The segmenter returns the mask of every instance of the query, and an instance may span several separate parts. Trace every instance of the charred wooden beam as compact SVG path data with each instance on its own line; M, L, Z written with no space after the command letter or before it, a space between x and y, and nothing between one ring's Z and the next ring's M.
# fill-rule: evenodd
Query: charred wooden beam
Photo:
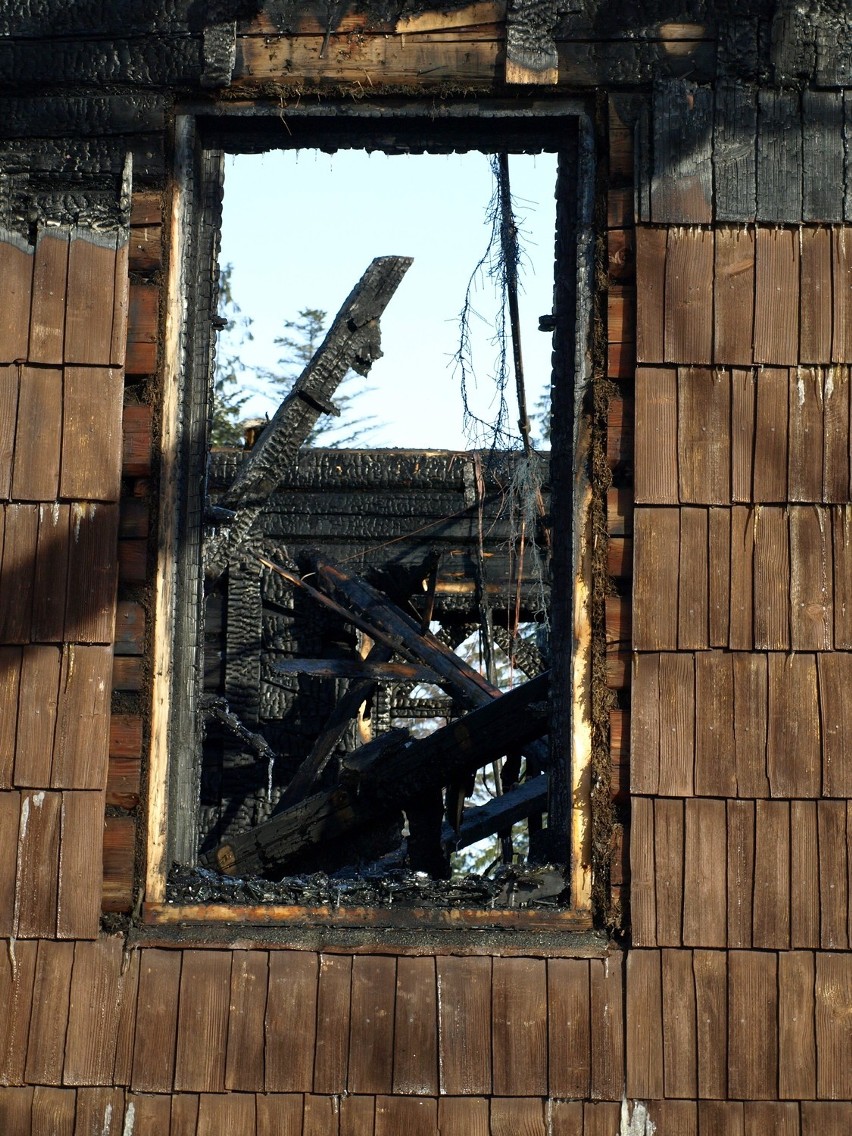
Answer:
M349 784L310 797L295 807L218 847L214 858L220 869L233 875L281 870L287 862L324 841L375 825L409 800L419 801L455 776L478 769L504 753L545 735L548 727L548 672L531 681L495 698L454 723L407 744L377 741L348 755L344 764Z
M430 668L418 664L389 662L385 663L372 662L356 659L328 659L288 658L274 663L271 668L273 672L281 674L303 674L315 677L322 677L352 679L369 679L376 682L396 683L405 682L421 682L437 684L440 680L436 672Z
M274 761L278 756L262 735L248 729L237 714L230 709L225 699L207 695L201 698L200 707L205 716L218 722L261 759L267 761Z
M546 774L541 774L509 790L502 795L485 804L465 809L461 826L457 835L450 825L445 825L442 836L444 843L454 850L461 850L496 832L500 831L546 808L548 779Z
M217 503L219 507L235 511L237 515L230 525L209 541L205 551L205 575L209 586L221 576L234 553L245 541L265 503L278 484L282 470L295 462L300 447L307 439L320 414L333 412L332 397L340 382L351 369L366 376L375 360L381 356L379 319L412 262L411 257L376 257L339 310L324 340L268 424L228 490Z

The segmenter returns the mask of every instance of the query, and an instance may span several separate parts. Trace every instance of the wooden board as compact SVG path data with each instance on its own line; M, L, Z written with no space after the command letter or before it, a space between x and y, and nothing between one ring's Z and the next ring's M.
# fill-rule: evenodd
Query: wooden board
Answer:
M767 228L757 228L754 339L754 362L777 366L794 365L798 362L799 342L800 255L797 229Z
M390 1092L392 1087L395 977L395 959L377 956L359 956L353 958L349 1069L348 1076L349 1092Z
M754 480L753 499L757 502L779 502L787 500L788 471L789 399L790 375L786 370L775 368L763 368L758 371L756 422L754 449Z
M22 938L37 938L53 936L56 931L57 903L57 885L59 870L60 817L60 794L39 791L22 794L19 833L16 914L17 935Z
M709 646L714 647L728 647L730 628L731 584L730 580L731 558L731 509L710 508L709 516Z
M713 91L681 79L660 80L655 84L651 120L654 165L651 184L651 216L655 222L672 224L709 223L712 219L712 176L711 153L713 110Z
M49 1133L53 1136L74 1136L77 1107L77 1095L75 1090L38 1086L32 1092L32 1132L42 1132Z
M814 1030L812 1024L814 1020L814 956L809 952L792 951L779 954L778 969L779 1096L786 1100L812 1099L816 1091L816 1051Z
M255 1099L256 1105L257 1136L303 1136L303 1098L301 1094L258 1094ZM372 1122L373 1098L357 1098L369 1102L370 1124L362 1130L372 1136L373 1131ZM341 1113L345 1112L344 1107L348 1102L344 1097L341 1101ZM356 1132L352 1131L351 1136L356 1136Z
M789 509L790 533L790 600L791 646L794 651L829 651L832 647L834 618L833 613L832 548L831 518L827 511L817 506L801 506Z
M313 1084L315 1092L332 1093L345 1092L347 1081L350 1021L351 959L345 956L322 954L319 960L317 1023Z
M759 800L755 804L754 900L752 941L755 949L769 949L784 950L789 947L790 917L790 816L789 803L785 801Z
M634 950L628 952L626 968L626 1005L625 1040L627 1059L625 1093L629 1098L655 1099L663 1096L663 1017L660 952L656 950Z
M716 218L721 221L747 222L754 220L756 212L756 157L757 107L756 92L753 86L723 78L716 84L715 101L713 158Z
M678 554L680 530L680 515L678 510L670 508L636 508L634 516L634 585L633 650L672 650L678 646ZM661 596L667 597L664 604L659 603Z
M847 226L838 226L832 230L832 266L833 270L832 313L832 362L843 363L852 361L852 234Z
M439 1071L442 1095L490 1094L492 1082L491 1032L491 960L487 957L465 957L439 956L437 960L439 1032Z
M662 363L664 359L665 315L665 287L667 230L663 228L652 228L648 226L637 226L635 232L637 300L636 359L638 363Z
M127 333L127 350L124 364L126 373L133 375L154 373L157 365L157 354L160 290L155 284L135 284L130 288Z
M493 1004L492 1029L493 1064L493 1093L503 1096L546 1096L548 1091L547 1054L547 982L546 963L544 959L496 957L493 961L492 994Z
M820 743L816 661L813 655L773 655L769 655L767 769L771 796L783 798L810 798L820 795Z
M227 1049L224 1084L227 1091L235 1090L261 1092L264 1084L264 1025L268 980L268 954L263 951L235 951L232 956L228 1018Z
M757 217L759 221L776 222L798 221L802 215L802 154L801 113L798 91L762 89L758 93L757 180Z
M852 656L846 653L821 653L817 659L819 688L820 727L822 738L822 792L825 797L852 798L852 707L849 702L848 694L852 680Z
M678 420L677 435L680 502L728 505L731 499L731 380L728 371L700 367L678 368Z
M171 1093L173 1086L182 952L173 950L157 950L148 948L140 953L135 1039L131 1077L133 1091Z
M28 356L28 350L33 268L33 249L23 238L7 230L0 230L0 277L3 281L4 294L3 309L0 315L0 363L12 363L25 360Z
M749 366L753 360L755 249L755 234L753 228L718 227L715 232L714 288L714 361L718 364L741 366Z
M757 391L756 372L752 369L733 369L731 375L731 395L732 407L731 430L731 478L732 500L736 502L749 502L753 500L753 480Z
M397 963L394 1038L393 1077L393 1093L398 1094L438 1095L437 987L434 958L398 958Z
M62 642L65 624L70 526L70 506L66 504L40 505L35 570L32 621L32 637L35 642Z
M25 1077L29 1083L58 1086L62 1084L62 1074L65 1057L65 1043L69 1009L69 997L75 945L71 943L56 943L45 940L39 943L34 983L34 994L30 1020Z
M266 1046L265 1086L267 1092L310 1091L313 1075L313 1054L316 1032L317 981L318 961L316 956L295 951L273 951L269 959L269 982L265 1022ZM301 1023L298 1032L292 1029L294 1021Z
M662 1029L665 1096L676 1098L693 1098L697 1093L697 1031L692 952L680 950L662 950L661 955L662 977Z
M653 794L657 792L659 781L660 741L659 715L661 707L659 681L659 654L634 654L632 665L633 670L631 699L630 782L632 792Z
M541 1100L518 1098L493 1098L491 1102L491 1136L517 1136L520 1132L527 1136L546 1136L547 1131L544 1110L544 1104Z
M790 570L788 518L786 510L778 507L764 507L757 513L754 528L754 648L775 651L784 651L790 647Z
M111 644L113 640L117 567L116 562L118 515L118 505L87 503L82 504L72 503L71 508L71 530L73 539L69 551L68 584L65 637L69 642Z
M120 995L119 990L123 943L121 937L111 936L91 942L78 942L74 949L74 962L70 986L68 1026L65 1041L65 1059L63 1083L67 1085L91 1085L112 1086L113 1080L116 1030Z
M17 850L20 816L20 793L4 791L0 795L0 935L10 937L14 930L16 886Z
M638 503L659 504L676 504L678 500L678 409L677 372L673 368L638 367L636 371L635 386L635 448L634 463L635 499Z
M724 801L709 799L689 799L685 803L683 942L686 946L721 947L726 946L726 879L719 867L726 863L726 818Z
M736 759L732 711L734 696L732 657L728 652L697 652L695 663L695 795L730 797L737 795Z
M17 740L14 781L16 785L42 787L50 785L59 692L61 662L60 651L54 646L34 646L23 647L20 676L20 692L17 710Z
M58 893L57 906L57 937L72 939L92 939L97 937L100 923L103 865L102 849L105 799L103 792L64 792L62 796ZM109 1084L109 1080L73 1082L78 1083Z
M654 837L654 815L653 800L645 797L634 797L631 804L631 838L629 842L631 890L631 925L634 945L638 947L656 945L656 911Z
M0 790L10 789L14 783L14 766L16 754L17 722L21 665L23 650L19 647L0 647Z
M63 352L69 237L68 230L41 228L38 234L34 257L30 325L29 360L34 363L50 365L62 364Z
M110 361L113 366L121 368L125 365L128 336L129 304L129 243L126 235L121 234L118 239L117 252L115 264L114 302L110 349Z
M129 912L133 905L135 876L135 850L137 835L137 822L134 816L107 816L104 823L103 840L103 884L102 907L105 912Z
M824 398L824 443L823 500L827 502L847 503L850 498L850 461L850 381L848 367L837 367L826 368L823 388Z
M846 650L852 647L852 506L832 510L834 578L834 610L835 620L834 635L835 649Z
M665 653L660 656L659 684L660 760L659 793L664 796L691 796L693 792L696 711L695 694L695 663L692 655L685 653Z
M175 1090L211 1093L224 1091L231 965L231 953L227 951L203 950L184 950L182 962L175 1070Z
M709 647L709 598L708 559L709 549L708 526L708 510L704 508L685 508L680 509L679 566L677 585L678 607L678 626L677 645L680 650L701 650ZM663 598L674 593L663 590L657 593L657 605L666 602ZM669 552L670 563L674 558L674 547Z
M822 1098L848 1100L852 1097L852 1064L849 1060L849 1054L852 1049L852 1017L849 1013L849 1007L852 1003L852 968L848 954L818 953L815 960L815 1004L817 1071L817 1095Z
M18 940L15 944L14 960L9 949L0 954L0 997L5 1012L0 1017L0 1078L5 1085L21 1085L25 1079L25 1065L37 955L37 943Z
M801 250L800 346L799 356L802 363L818 364L830 361L832 357L832 232L830 228L821 227L802 227L800 236Z
M438 1102L438 1129L442 1136L490 1136L489 1101L480 1097L441 1097ZM357 1131L351 1130L351 1136L359 1136L363 1132L369 1131L366 1127Z
M11 496L19 501L54 501L58 494L60 463L60 449L63 432L63 376L60 368L22 367L20 373L14 463Z
M750 948L752 943L755 839L755 803L748 800L727 800L727 906L728 946L734 948Z
M8 504L4 510L5 518L2 568L3 588L0 592L0 644L22 644L30 642L33 595L33 567L36 557L38 529L38 506L33 504Z
M847 950L848 946L849 875L847 841L847 802L822 800L817 803L819 864L820 922L820 945L823 950Z
M735 505L731 510L731 559L730 578L731 594L729 646L734 650L751 650L754 645L754 601L753 597L754 583L754 547L756 516L755 510Z
M656 918L657 942L662 946L679 946L683 941L682 915L683 911L685 850L684 845L684 801L660 799L654 802L656 883Z
M842 222L844 209L843 193L844 181L843 97L842 91L806 90L802 92L803 200L803 217L804 221Z
M548 1080L549 1092L552 1096L575 1099L587 1097L589 1090L590 1064L590 1021L589 962L581 959L551 959L547 961L548 975L547 990L549 1023L559 1022L558 1027L548 1029Z
M112 653L109 647L89 647L72 645L64 648L63 653L51 784L54 788L103 790L107 780Z
M145 477L151 472L151 458L153 439L153 407L146 405L129 404L123 408L122 429L122 453L121 462L123 475L130 477Z
M793 501L819 502L822 498L824 466L823 371L814 367L800 367L791 372L789 388L789 409L788 500Z
M733 1098L758 1100L776 1099L778 1071L777 1008L777 954L770 952L749 952L731 951L728 956L729 991L728 1014L728 1093Z
M765 656L739 652L733 656L733 724L737 795L743 797L768 797L769 789L766 766L767 724L767 661Z
M10 493L15 447L19 378L19 370L17 366L0 366L0 499L7 499Z
M820 934L820 900L817 815L816 801L791 801L791 945L793 949L818 947Z
M625 1064L623 1007L624 1001L624 955L615 949L605 960L590 960L591 1071L591 1096L593 1100L619 1101L624 1091L623 1081Z
M124 386L122 373L118 368L65 367L64 420L62 435L62 462L61 495L67 498L95 501L116 501L120 494L122 443L122 406Z
M713 272L714 240L712 231L698 228L670 228L667 239L665 295L665 362L699 365L713 362ZM637 292L642 283L637 279Z
M116 244L115 234L94 234L77 230L72 233L69 249L64 359L66 363L85 365L108 365L111 361L115 284Z
M136 1021L137 998L139 982L139 968L141 951L133 951L120 973L118 988L118 1006L116 1018L115 1045L114 1083L123 1086L129 1086L131 1077Z

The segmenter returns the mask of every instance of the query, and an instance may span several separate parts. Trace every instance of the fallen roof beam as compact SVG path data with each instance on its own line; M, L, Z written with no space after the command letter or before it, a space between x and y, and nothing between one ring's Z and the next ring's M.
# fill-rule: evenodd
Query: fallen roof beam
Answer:
M285 674L301 674L314 677L357 679L370 679L377 682L396 683L411 682L437 684L440 680L439 675L432 669L418 664L389 662L381 663L345 658L332 659L288 658L274 663L271 667L272 673Z

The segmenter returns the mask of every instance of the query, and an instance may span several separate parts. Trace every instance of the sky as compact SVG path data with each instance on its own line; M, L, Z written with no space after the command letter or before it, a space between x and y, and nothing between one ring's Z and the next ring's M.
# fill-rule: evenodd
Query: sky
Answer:
M325 309L330 321L374 256L409 255L415 260L381 319L383 357L375 363L368 377L349 380L348 393L363 387L352 412L373 417L376 423L360 445L414 448L467 448L476 441L464 432L460 379L452 360L459 345L459 319L467 284L488 243L490 228L486 216L493 185L488 157L484 154L391 156L344 150L332 155L306 150L227 157L220 264L232 264L232 292L243 313L251 318L253 339L240 349L247 367L274 368L280 352L273 340L303 307ZM521 267L521 332L529 414L550 383L551 335L538 332L538 317L552 310L555 155L510 157L511 186L525 254ZM494 412L494 322L499 301L493 283L479 274L473 299L475 411L490 420ZM278 403L276 398L259 393L243 409L243 415L272 415ZM513 374L509 375L510 417L517 421Z

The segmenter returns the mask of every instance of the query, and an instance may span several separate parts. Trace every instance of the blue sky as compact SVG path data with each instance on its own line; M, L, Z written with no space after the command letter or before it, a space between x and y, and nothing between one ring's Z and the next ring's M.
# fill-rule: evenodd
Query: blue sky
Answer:
M459 341L458 319L469 277L486 248L490 230L485 218L493 184L487 156L481 154L394 156L345 150L332 156L313 151L292 151L227 158L221 262L233 264L232 289L242 311L252 317L254 340L243 348L247 365L273 368L279 353L273 342L285 319L294 319L303 306L327 310L329 322L371 260L378 255L412 255L414 262L382 318L383 358L377 361L367 379L356 378L347 389L370 388L357 400L357 415L374 415L378 424L362 444L419 448L466 448L459 381L451 362ZM533 407L550 380L551 336L538 332L538 317L552 308L555 155L511 157L512 190L526 252L521 300L522 337L529 407ZM492 281L480 279L474 297L474 363L477 379L476 412L489 419L493 411L493 323L497 301ZM258 394L244 410L250 414L273 413L276 401ZM510 415L518 418L511 387Z

